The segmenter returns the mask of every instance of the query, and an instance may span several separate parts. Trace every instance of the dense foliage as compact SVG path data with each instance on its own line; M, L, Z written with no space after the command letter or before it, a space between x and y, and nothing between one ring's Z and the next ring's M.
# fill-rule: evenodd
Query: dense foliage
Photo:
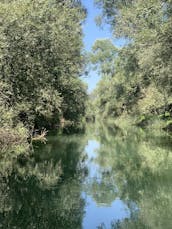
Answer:
M110 23L115 38L121 38L126 40L126 44L123 48L117 49L110 40L98 40L93 47L93 52L91 56L91 60L100 70L102 78L94 94L97 101L95 102L98 106L97 113L104 117L111 116L113 117L128 114L137 115L142 121L147 117L158 115L170 118L172 115L172 42L172 0L154 0L150 1L144 0L125 1L101 0L97 0L96 3L102 10L102 14L98 21L102 23L104 21Z
M82 52L82 24L86 13L79 1L67 0L69 1L53 0L28 0L24 1L20 0L10 1L0 1L0 122L2 127L7 129L12 128L11 132L19 125L29 129L46 127L47 128L52 128L60 125L60 120L67 120L74 125L79 121L84 114L85 106L84 104L86 96L86 88L79 77L82 73L84 64L84 60Z

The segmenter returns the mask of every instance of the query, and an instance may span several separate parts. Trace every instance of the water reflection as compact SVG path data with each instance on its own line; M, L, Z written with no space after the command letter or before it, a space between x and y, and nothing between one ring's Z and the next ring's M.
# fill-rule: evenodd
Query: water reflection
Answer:
M88 126L86 133L81 135L61 136L49 136L47 144L38 144L34 146L34 152L27 157L21 155L17 158L7 160L7 156L1 159L0 180L0 228L23 228L82 229L110 228L115 229L137 228L140 229L144 228L159 229L172 227L171 219L172 209L172 185L171 181L172 175L172 142L171 137L163 133L151 131L146 132L141 129L130 127L124 130L111 124L99 123L94 125Z
M97 151L97 156L94 160L95 163L99 165L99 177L101 173L101 180L92 182L90 191L94 197L96 192L98 195L94 199L98 203L104 201L108 203L112 202L114 198L119 198L127 205L130 210L130 218L126 217L122 220L114 218L111 228L171 228L172 226L171 218L172 210L172 196L171 192L172 188L171 178L172 174L172 157L171 138L163 133L145 132L141 129L131 128L127 130L121 130L117 128L115 133L114 128L107 128L103 125L101 125L97 139L100 143L100 147ZM108 228L105 223L100 225L100 228ZM101 130L106 128L107 131Z
M81 184L84 177L84 167L81 160L83 157L82 153L86 143L78 138L65 138L67 137L59 138L55 137L49 139L48 145L39 145L35 146L35 151L30 159L26 159L24 166L18 161L13 165L13 172L8 175L9 176L4 177L0 187L1 193L0 199L1 203L0 214L0 228L29 228L42 228L49 229L59 228L64 229L69 228L73 229L74 228L78 229L82 227L82 220L84 212L84 208L85 202L81 195Z

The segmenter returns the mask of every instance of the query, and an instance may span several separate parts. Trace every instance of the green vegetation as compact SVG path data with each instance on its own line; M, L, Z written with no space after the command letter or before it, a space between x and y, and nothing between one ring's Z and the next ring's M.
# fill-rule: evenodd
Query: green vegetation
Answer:
M25 138L32 134L33 129L41 130L43 128L52 129L60 126L65 126L65 123L71 124L73 128L77 126L85 112L86 87L79 77L82 73L84 68L84 57L82 53L83 44L82 41L82 23L85 17L86 13L80 2L71 0L67 1L55 0L28 0L24 1L18 0L0 1L0 125L0 144L3 148L4 139L8 139L6 143L11 142L17 143L21 141L21 138ZM21 131L23 136L20 136Z
M92 53L90 58L93 65L98 68L102 78L92 96L95 98L94 103L97 107L95 114L104 118L111 117L122 117L124 121L130 115L134 119L134 123L141 125L146 125L156 119L160 120L164 120L162 127L169 130L171 129L172 105L172 51L171 47L172 39L172 0L151 0L153 1L142 0L130 1L96 0L97 5L102 9L102 14L97 20L99 23L108 22L111 26L115 38L121 38L126 40L126 45L122 48L116 48L111 40L97 40L92 49Z
M125 39L126 43L122 48L116 47L112 41L107 39L97 40L92 48L92 53L87 56L83 53L82 26L86 16L86 11L79 0L0 0L0 228L22 228L42 228L77 229L84 228L90 202L94 211L108 207L119 201L122 207L129 211L121 218L120 206L115 213L115 219L110 226L115 229L154 229L171 228L172 197L171 193L172 155L172 138L168 131L172 131L172 0L95 0L97 6L102 9L102 15L97 18L97 23L110 23L115 38ZM84 72L86 64L89 60L102 77L93 93L88 96L86 92L86 86L82 81L80 77ZM82 127L84 118L88 121L87 128ZM96 228L107 228L104 223ZM80 133L68 135L73 130ZM146 131L139 127L147 127ZM58 135L50 135L57 131ZM59 134L62 129L63 135Z

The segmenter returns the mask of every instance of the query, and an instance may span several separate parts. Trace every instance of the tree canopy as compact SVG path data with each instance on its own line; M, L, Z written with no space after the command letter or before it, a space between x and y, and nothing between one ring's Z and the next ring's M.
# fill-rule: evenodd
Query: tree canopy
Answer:
M99 21L109 23L115 38L120 38L128 40L123 48L117 49L110 40L103 41L101 40L97 41L93 47L91 60L93 65L99 63L99 69L102 75L102 79L96 90L98 109L100 114L104 113L104 117L111 116L118 116L124 114L124 113L138 115L158 115L167 113L172 114L171 108L172 100L172 45L172 29L171 31L172 17L171 11L172 7L172 2L164 0L155 0L149 1L145 0L125 1L121 0L117 1L109 0L95 0L96 4L102 11ZM102 53L95 53L95 48L97 45L101 46ZM108 52L110 46L113 46L110 48L111 52L114 48L117 51L111 55ZM105 66L110 66L110 68L105 69ZM109 59L105 56L109 54Z
M50 128L60 124L60 119L65 119L76 125L84 114L86 94L86 87L80 78L84 69L84 63L82 35L82 23L85 17L86 11L82 6L80 1L76 1L70 0L66 1L56 0L28 0L24 1L18 0L13 1L0 1L0 96L0 113L2 125L15 127L19 122L23 123L25 127L30 128L32 127L39 128L45 127Z

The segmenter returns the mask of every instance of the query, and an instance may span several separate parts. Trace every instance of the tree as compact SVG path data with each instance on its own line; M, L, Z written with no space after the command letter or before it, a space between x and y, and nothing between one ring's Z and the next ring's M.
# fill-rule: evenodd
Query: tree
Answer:
M15 113L14 118L15 124L21 121L28 127L34 126L39 128L46 127L51 128L58 124L61 118L69 119L76 124L84 113L86 93L86 88L79 77L82 74L84 63L82 52L82 29L81 25L86 13L80 2L81 1L63 1L45 0L33 1L29 0L25 1L18 0L16 1L0 1L0 8L1 21L0 28L1 33L0 40L1 47L0 52L1 60L0 65L1 73L0 78L4 85L8 85L10 95L8 103L5 105L8 110L12 109Z
M101 0L95 0L96 4L102 9L101 19L109 23L116 38L127 38L128 42L121 50L118 50L118 55L114 56L110 70L113 77L111 81L112 92L105 91L101 97L101 92L100 85L97 90L99 96L114 107L114 103L119 105L120 112L116 112L118 116L125 112L139 115L143 114L147 116L161 114L165 114L166 110L171 114L172 90L172 84L171 71L172 67L171 42L171 29L170 25L172 20L171 13L171 1L160 0L144 1L139 0L133 1L126 1L121 0L117 1ZM101 69L106 65L101 62L101 56L99 56L99 68ZM102 78L103 82L98 85L105 84L110 89L110 83L106 83L106 79ZM105 60L106 64L108 65L108 60ZM114 113L113 108L111 114ZM92 64L95 64L94 59ZM151 93L152 90L156 93ZM146 109L143 111L143 106ZM111 96L107 97L109 93Z

